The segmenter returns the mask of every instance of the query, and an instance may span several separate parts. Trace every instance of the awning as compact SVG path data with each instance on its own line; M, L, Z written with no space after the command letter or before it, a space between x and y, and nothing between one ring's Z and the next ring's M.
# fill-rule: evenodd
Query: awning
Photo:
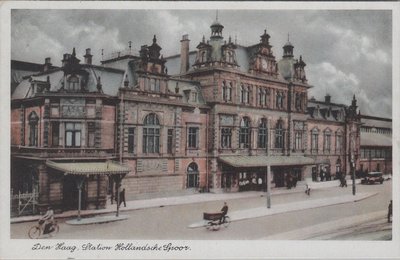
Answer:
M46 164L48 167L64 172L65 175L102 175L123 174L127 174L130 172L130 168L115 162L84 162L62 163L50 161L47 161Z
M314 159L308 157L300 156L244 156L238 155L240 156L223 156L219 157L220 161L234 167L244 168L247 167L256 167L277 166L283 166L306 165L310 165L315 164Z

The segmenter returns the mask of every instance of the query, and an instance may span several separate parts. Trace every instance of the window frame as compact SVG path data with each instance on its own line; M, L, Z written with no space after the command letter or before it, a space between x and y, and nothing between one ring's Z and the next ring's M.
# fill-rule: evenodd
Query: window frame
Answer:
M188 126L187 129L187 148L191 150L195 150L199 149L199 127L197 126Z
M239 148L242 149L247 149L251 147L251 123L250 118L244 116L240 122L239 133ZM242 145L243 143L243 147Z
M145 154L155 154L160 152L160 130L161 128L160 123L158 117L155 113L150 113L144 118L143 125L143 137L142 152Z
M267 121L264 117L259 124L258 132L258 136L257 147L262 149L266 149L268 146L268 132Z
M232 127L221 127L221 132L220 130L221 136L221 148L223 149L227 149L232 148Z
M65 147L70 148L80 148L82 145L82 123L80 122L66 122L65 125ZM69 144L68 137L70 133L70 146ZM71 129L68 129L68 125L72 125Z

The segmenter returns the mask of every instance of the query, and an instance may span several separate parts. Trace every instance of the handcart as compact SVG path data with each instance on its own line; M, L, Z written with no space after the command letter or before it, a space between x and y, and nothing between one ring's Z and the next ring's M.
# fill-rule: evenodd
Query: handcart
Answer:
M210 230L210 229L215 231L220 229L220 226L223 225L224 227L228 227L230 223L230 218L226 214L224 217L222 212L217 212L219 213L203 213L203 218L205 221L205 222L204 226L208 229ZM220 219L223 218L222 220Z

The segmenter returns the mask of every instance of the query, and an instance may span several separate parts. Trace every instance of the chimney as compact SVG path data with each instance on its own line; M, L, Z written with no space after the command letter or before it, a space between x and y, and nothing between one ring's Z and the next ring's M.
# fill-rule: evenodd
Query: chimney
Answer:
M328 93L325 97L325 103L329 104L331 101L331 97Z
M91 55L91 49L89 48L86 49L86 55L85 53L84 58L85 64L91 65L92 63L92 56L94 55Z
M71 56L71 54L66 53L63 55L62 66L63 67L69 63Z
M51 67L52 66L51 59L52 58L48 57L46 59L45 57L45 62L43 67L43 71L45 72L49 70Z
M189 43L190 41L188 37L188 34L186 34L182 36L181 45L181 65L180 74L184 74L188 71L189 67Z

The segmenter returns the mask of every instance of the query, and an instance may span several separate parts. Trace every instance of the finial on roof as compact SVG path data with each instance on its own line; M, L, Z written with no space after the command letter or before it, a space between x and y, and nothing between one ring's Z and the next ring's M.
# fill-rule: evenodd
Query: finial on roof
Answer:
M216 10L216 21L218 21L218 10Z
M288 35L288 42L290 42L289 37L289 32Z
M72 57L73 55L75 57L76 56L75 47L73 47Z
M156 35L154 35L153 39L153 43L156 43L157 39L156 40Z
M237 43L237 35L235 33L235 46Z
M203 35L202 41L204 44L205 40L205 36Z
M231 36L229 36L229 41L227 42L231 43Z

